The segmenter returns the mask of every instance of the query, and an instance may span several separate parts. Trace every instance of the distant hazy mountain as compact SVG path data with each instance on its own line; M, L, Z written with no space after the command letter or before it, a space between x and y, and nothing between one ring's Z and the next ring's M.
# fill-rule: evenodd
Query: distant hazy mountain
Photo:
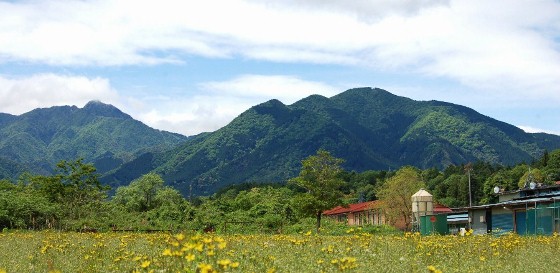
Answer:
M105 182L113 184L125 184L145 173L154 170L163 175L165 180L187 195L209 194L226 185L243 182L281 182L297 175L301 165L301 160L322 148L331 152L334 156L345 159L345 169L360 171L371 169L395 169L407 164L425 168L434 166L439 167L479 160L508 165L531 160L541 155L543 151L560 148L560 136L545 134L529 134L516 127L480 114L466 107L438 101L416 101L395 95L380 89L360 88L349 90L331 98L315 95L303 99L291 105L285 105L277 100L272 100L253 107L243 113L226 126L214 132L193 137L174 149L164 153L152 152L141 155L104 178Z
M139 155L151 151L161 151L175 146L185 141L187 137L181 135L153 129L134 119L113 106L96 101L91 101L81 109L75 106L60 106L34 110L18 116L0 113L0 178L13 177L24 171L29 171L33 173L47 174L51 172L56 163L61 160L74 160L81 157L87 162L94 162L99 172L103 173L135 158Z

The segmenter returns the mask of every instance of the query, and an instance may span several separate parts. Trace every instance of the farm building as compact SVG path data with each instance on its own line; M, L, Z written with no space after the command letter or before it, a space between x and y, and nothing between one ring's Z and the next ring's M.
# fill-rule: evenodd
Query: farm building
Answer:
M489 233L498 234L506 232L514 232L521 235L551 235L555 233L560 233L560 182L553 185L543 185L531 183L525 187L518 190L505 192L496 187L495 193L498 197L498 203L475 206L464 208L459 211L447 211L437 216L435 207L431 213L428 208L432 205L416 205L420 212L415 212L415 203L420 203L418 197L412 197L414 220L422 234L429 234L433 233L446 234L451 233L456 234L460 228L471 228L474 234L485 234ZM425 192L422 196L427 196Z
M533 182L529 186L515 191L503 192L497 187L495 191L499 198L498 203L471 207L467 209L471 227L476 234L510 232L514 232L521 235L534 234L550 235L556 232L560 232L560 187L559 183L552 185L539 185Z
M338 222L344 222L350 225L363 225L367 224L376 225L381 225L386 224L386 219L384 214L382 210L380 201L369 201L360 203L350 204L346 207L340 206L334 208L330 210L323 212L323 215L334 219Z
M377 200L373 201L350 204L346 206L339 206L326 211L322 214L333 219L334 219L338 222L345 223L349 225L390 225L383 210L382 201ZM448 207L438 204L434 204L430 214L433 213L438 214L452 212ZM396 221L393 225L398 228L403 230L406 228L404 220L401 219Z

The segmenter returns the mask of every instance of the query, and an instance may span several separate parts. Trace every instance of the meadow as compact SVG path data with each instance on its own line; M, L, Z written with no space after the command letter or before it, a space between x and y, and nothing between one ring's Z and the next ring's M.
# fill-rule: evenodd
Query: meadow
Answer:
M347 234L338 236L315 234L311 232L289 235L229 235L190 233L169 234L165 233L87 233L44 231L13 231L0 233L0 272L208 272L424 272L558 272L560 265L558 255L560 236L531 236L523 237L512 234L497 236L423 236L411 233L396 235L374 235L350 228Z

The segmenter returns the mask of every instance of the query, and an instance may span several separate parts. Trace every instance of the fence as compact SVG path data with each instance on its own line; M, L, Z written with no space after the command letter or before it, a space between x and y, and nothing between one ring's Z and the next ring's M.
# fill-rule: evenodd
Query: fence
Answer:
M526 204L526 210L519 210L515 212L515 218L516 232L521 235L551 235L555 232L560 232L560 202L556 202L552 203L538 204L539 203L531 204Z

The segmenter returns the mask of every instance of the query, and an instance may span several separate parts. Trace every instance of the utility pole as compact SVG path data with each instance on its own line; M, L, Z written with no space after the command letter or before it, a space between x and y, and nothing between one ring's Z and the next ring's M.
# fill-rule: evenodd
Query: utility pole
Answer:
M471 162L470 162L465 165L464 170L467 172L468 176L468 181L469 199L469 207L472 207L472 198L471 181L471 172L473 168Z

